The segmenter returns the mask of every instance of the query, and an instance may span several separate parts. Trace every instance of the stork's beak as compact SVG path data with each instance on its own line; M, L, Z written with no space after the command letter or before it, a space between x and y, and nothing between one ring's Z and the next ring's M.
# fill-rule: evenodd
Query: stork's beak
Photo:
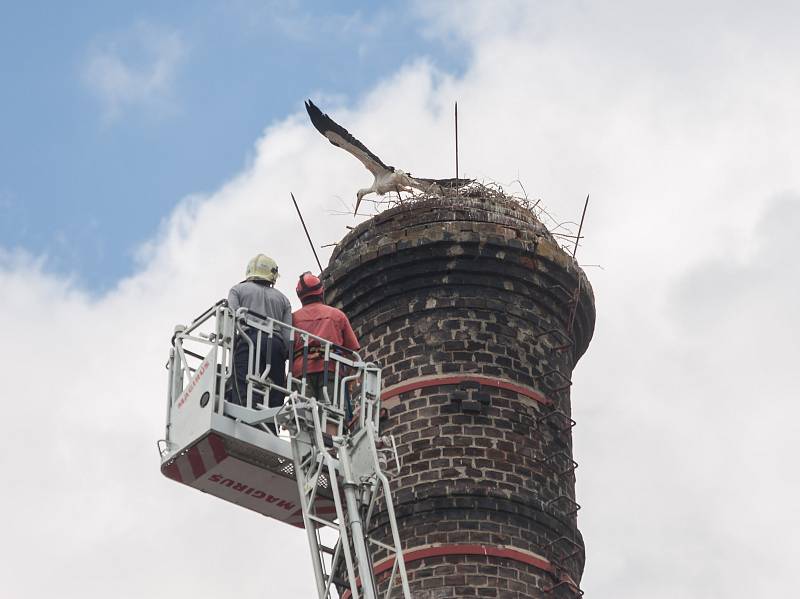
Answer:
M354 211L354 216L358 215L357 214L358 208L363 197L357 196L357 200Z

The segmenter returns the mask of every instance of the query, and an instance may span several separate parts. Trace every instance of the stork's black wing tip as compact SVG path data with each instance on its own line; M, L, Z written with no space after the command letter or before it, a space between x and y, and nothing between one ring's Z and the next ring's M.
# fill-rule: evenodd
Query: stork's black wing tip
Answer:
M321 110L309 99L308 98L305 102L305 107L310 116L312 113L321 114L322 114Z
M330 120L309 98L305 103L305 107L312 123L317 130L324 135L331 126L329 122Z
M309 99L305 103L306 108L313 126L334 145L342 148L354 155L365 164L368 169L373 170L373 162L383 168L389 168L362 143L351 134L343 127L326 114ZM366 154L366 158L359 154L361 153Z

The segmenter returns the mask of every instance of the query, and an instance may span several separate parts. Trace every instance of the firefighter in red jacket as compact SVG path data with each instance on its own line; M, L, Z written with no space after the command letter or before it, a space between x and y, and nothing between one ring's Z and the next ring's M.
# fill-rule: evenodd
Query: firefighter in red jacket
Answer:
M296 290L303 307L292 314L292 326L310 333L347 349L357 351L360 347L347 316L340 310L324 303L324 290L321 280L310 272L306 272L300 275ZM334 387L333 374L329 372L327 385L324 384L324 354L320 351L318 342L311 340L309 344L310 348L306 363L306 394L324 402L323 387L327 390L328 398L332 399L334 395ZM298 378L303 377L303 339L296 335L294 345L294 357L292 367L292 376ZM329 370L333 370L333 365L329 364Z

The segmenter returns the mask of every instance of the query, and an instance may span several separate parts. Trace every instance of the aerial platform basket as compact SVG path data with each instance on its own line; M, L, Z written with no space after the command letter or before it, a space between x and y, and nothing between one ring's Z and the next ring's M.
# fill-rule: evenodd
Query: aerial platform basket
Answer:
M226 387L230 399L234 315L221 300L186 327L176 327L168 364L169 380L166 438L159 442L162 473L171 479L259 513L302 528L303 519L290 441L269 431L263 424L274 421L279 409L252 409L254 400L262 399L268 388L262 385L259 393L258 376L250 376L248 407L224 400ZM334 512L328 476L322 472L317 480L318 497L316 509L319 514ZM249 324L263 325L268 320L248 315ZM303 380L292 379L298 389L304 387Z
M162 473L171 479L269 517L305 529L311 554L318 599L330 599L335 588L341 597L348 590L352 599L377 599L377 584L372 567L374 550L386 552L394 558L389 587L398 579L402 598L411 599L386 468L392 461L399 471L399 458L393 437L380 437L381 371L377 365L363 362L358 354L309 333L240 308L234 314L223 299L188 325L176 327L168 362L167 424L165 438L159 442ZM288 373L285 388L275 383L269 375L272 349L277 335L287 338L302 366L299 378ZM392 538L373 537L373 518L379 498L387 514ZM241 360L247 348L247 374L235 377L233 356L234 340ZM310 386L309 366L320 366L321 384ZM285 399L279 407L264 408L270 395Z

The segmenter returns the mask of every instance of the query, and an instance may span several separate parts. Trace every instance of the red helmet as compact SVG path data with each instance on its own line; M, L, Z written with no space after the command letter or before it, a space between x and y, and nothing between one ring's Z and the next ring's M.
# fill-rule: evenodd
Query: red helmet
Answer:
M322 296L324 292L324 288L320 279L315 275L308 271L300 275L298 283L296 287L296 291L298 298L302 301L314 296Z

